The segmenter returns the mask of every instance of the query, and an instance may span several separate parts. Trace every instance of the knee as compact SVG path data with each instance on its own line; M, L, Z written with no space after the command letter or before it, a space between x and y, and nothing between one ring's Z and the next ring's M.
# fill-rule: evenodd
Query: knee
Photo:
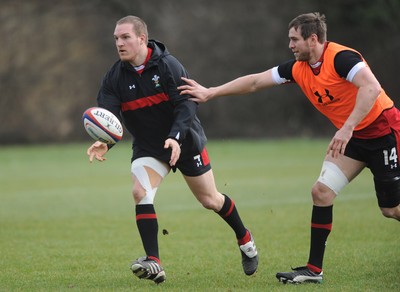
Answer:
M213 201L212 197L207 196L203 196L199 201L202 205L205 208L209 210L214 210L216 209L214 199Z
M222 208L224 201L224 197L221 195L219 196L211 194L203 194L202 196L198 197L199 202L201 203L203 207L209 210L218 211Z
M132 195L136 205L137 204L146 196L146 194L145 190L139 188L135 188L135 186L132 191Z
M398 207L388 208L381 208L382 215L387 218L392 218L400 221L400 205L396 206Z
M313 201L313 204L319 206L328 206L333 204L333 201L336 196L336 195L330 188L323 184L319 182L316 182L312 188L311 193Z

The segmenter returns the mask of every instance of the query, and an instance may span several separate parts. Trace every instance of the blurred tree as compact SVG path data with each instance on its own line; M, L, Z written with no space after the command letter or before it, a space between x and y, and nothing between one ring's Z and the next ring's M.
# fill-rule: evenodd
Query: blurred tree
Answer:
M206 0L169 1L141 0L61 0L56 2L48 0L1 0L0 5L1 33L3 37L0 53L0 112L4 122L0 124L0 143L33 143L89 140L81 125L81 114L88 107L94 105L98 87L103 75L117 58L112 35L116 20L128 14L139 15L149 24L150 37L164 41L170 51L180 59L193 78L207 86L219 84L244 74L260 72L292 57L288 49L287 24L292 18L301 13L319 11L326 14L328 21L328 39L354 47L363 53L387 92L397 101L400 94L396 79L400 45L399 0L348 0L326 1L309 0L297 1L286 0L268 1L257 0L244 2L239 0L222 1ZM246 97L224 98L202 105L198 111L209 137L247 137L324 136L333 134L334 127L312 107L296 86L287 85L275 88Z

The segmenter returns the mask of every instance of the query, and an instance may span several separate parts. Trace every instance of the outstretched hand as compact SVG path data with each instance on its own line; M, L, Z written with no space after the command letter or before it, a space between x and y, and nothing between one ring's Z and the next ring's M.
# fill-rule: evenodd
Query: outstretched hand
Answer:
M181 153L181 149L179 143L175 140L171 138L168 138L165 142L164 148L167 149L167 148L171 148L171 157L169 162L170 166L175 166L175 165L179 158Z
M108 149L107 144L104 143L99 141L97 141L91 145L87 150L87 154L89 157L89 161L92 162L94 158L99 161L101 162L106 160L107 159L103 156L107 153Z
M186 77L181 77L182 80L186 82L186 84L180 86L179 85L178 90L182 91L180 93L181 95L186 94L193 96L189 99L195 102L202 103L203 103L207 101L212 98L211 97L208 89L204 87L195 81L196 80L185 78Z

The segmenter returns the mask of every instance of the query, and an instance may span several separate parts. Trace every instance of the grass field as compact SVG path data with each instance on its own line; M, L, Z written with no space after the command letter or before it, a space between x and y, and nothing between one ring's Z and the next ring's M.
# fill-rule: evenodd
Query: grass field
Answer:
M160 231L165 228L169 234L159 236L161 256L168 280L157 287L153 282L135 279L129 269L129 263L144 253L136 228L133 203L130 192L130 146L127 142L116 146L107 154L108 160L103 163L88 163L85 152L89 143L58 146L0 147L0 291L221 291L400 291L400 227L399 222L383 218L378 209L373 189L371 174L366 170L342 192L335 202L333 230L327 245L324 267L324 284L284 285L275 280L275 272L288 270L292 266L304 265L308 257L311 206L310 189L319 172L327 141L323 140L284 140L278 141L210 141L208 147L219 190L230 195L235 201L242 218L255 237L260 256L259 270L255 276L248 277L243 274L240 255L233 233L217 215L202 208L192 196L179 173L169 175L157 193L156 202Z

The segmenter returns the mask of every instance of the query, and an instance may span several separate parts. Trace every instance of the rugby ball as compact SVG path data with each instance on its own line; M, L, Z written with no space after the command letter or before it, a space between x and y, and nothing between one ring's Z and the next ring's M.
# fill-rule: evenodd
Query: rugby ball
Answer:
M82 118L84 127L87 133L95 140L103 142L109 144L114 144L121 140L123 136L123 128L121 123L115 115L111 112L103 108L97 107L92 107L84 111Z

